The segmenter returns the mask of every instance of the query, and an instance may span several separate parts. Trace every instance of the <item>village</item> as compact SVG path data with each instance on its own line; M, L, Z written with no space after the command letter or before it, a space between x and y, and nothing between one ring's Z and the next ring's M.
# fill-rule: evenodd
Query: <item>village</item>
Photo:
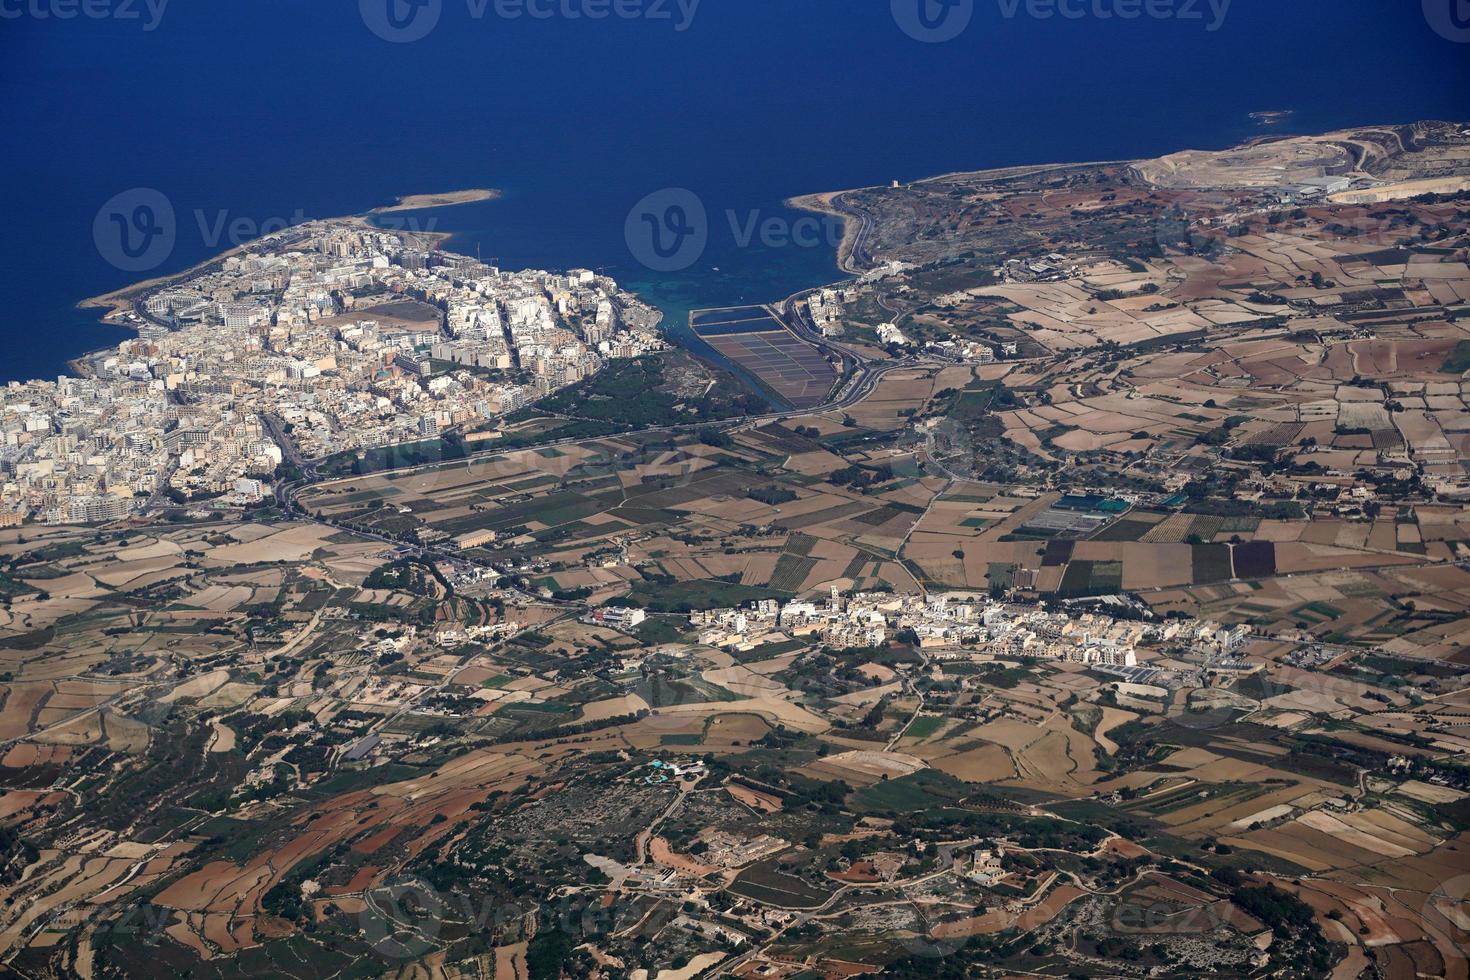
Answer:
M116 520L166 498L238 507L259 504L284 463L297 468L310 460L492 427L496 419L600 372L608 361L666 349L656 330L662 315L592 270L511 272L439 248L442 236L380 228L360 219L337 219L296 225L175 279L112 297L112 319L139 335L81 360L81 376L9 384L0 389L0 528L37 520L57 524Z
M1212 622L1174 619L1164 622L1115 619L1101 613L1049 611L1039 606L1011 604L967 593L936 594L923 598L882 592L843 594L834 587L826 600L758 601L745 608L696 611L689 622L699 630L699 643L726 649L750 650L786 637L804 638L839 650L881 646L891 638L906 638L937 660L968 658L977 655L1030 657L1126 668L1139 666L1138 649L1141 645L1186 647L1228 658L1251 636L1246 626L1228 628Z

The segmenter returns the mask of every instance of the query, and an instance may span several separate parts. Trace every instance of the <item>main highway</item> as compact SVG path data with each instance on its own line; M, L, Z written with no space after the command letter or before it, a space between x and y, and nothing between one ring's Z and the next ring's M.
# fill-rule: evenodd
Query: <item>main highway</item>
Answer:
M851 350L832 344L815 332L803 318L797 303L806 294L798 294L781 305L789 328L843 365L841 380L822 404L808 409L779 411L722 420L648 427L617 435L691 433L704 430L735 431L799 415L816 414L844 410L866 399L886 373L915 366L919 362L912 359L882 363L869 362ZM433 559L449 559L490 568L490 564L453 551L413 544L313 513L299 503L298 495L311 488L351 480L358 477L323 479L318 471L323 459L311 460L302 455L279 419L266 415L263 422L289 462L300 470L304 477L293 482L277 484L275 494L278 505L287 516L349 532L397 548L406 548L415 556ZM565 447L597 441L597 437L577 436L469 454L462 458L378 471L373 476L431 471L441 467L488 462L539 449ZM551 601L525 594L524 599L545 602ZM577 602L556 603L575 608Z
M834 344L814 330L799 306L811 290L790 297L773 310L797 336L816 347L841 365L840 380L823 403L806 409L790 409L721 420L653 426L614 435L647 434L677 434L708 430L736 430L802 415L841 411L859 403L869 397L883 376L892 371L912 367L920 362L913 359L876 363L867 360L848 348ZM300 454L279 420L266 415L264 421L273 438L279 443L286 458L304 474L302 479L276 486L276 499L283 511L290 515L317 520L298 503L298 495L307 489L353 478L325 479L318 474L323 459L308 459ZM379 471L373 475L402 474L429 471L443 466L493 461L518 453L569 446L596 441L597 437L576 436L504 448L493 448L459 458Z

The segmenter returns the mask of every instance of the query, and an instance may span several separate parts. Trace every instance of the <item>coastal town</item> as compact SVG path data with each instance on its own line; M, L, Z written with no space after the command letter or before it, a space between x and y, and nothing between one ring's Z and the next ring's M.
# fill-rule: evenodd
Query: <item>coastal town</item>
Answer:
M32 519L54 524L116 520L159 498L246 506L259 502L282 463L493 428L496 419L597 373L610 359L630 358L665 348L656 331L662 315L592 270L510 272L439 249L440 236L384 230L358 218L297 225L171 281L137 291L116 307L114 317L139 335L83 360L80 376L5 385L0 391L0 527Z
M982 171L821 196L808 207L844 215L843 282L760 304L690 311L690 331L721 358L667 344L655 310L597 271L513 272L444 251L441 238L349 219L301 224L188 271L96 300L137 336L79 361L73 377L4 388L0 571L0 968L29 979L383 975L398 980L839 980L863 976L1465 980L1470 816L1470 130L1428 121L1135 161Z

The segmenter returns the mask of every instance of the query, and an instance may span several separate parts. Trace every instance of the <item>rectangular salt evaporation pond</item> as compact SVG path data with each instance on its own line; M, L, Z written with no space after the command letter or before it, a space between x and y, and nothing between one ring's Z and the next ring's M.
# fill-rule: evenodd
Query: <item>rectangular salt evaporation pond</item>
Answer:
M821 352L795 335L762 306L696 311L690 317L692 331L716 351L754 377L784 402L797 409L813 407L822 403L836 382L836 371Z

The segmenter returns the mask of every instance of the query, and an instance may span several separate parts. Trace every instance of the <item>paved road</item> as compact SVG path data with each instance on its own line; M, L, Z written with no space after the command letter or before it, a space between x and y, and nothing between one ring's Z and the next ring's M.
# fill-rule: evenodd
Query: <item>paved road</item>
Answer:
M263 424L273 439L281 448L286 461L297 467L308 477L317 476L316 465L302 454L281 419L272 414L264 414L262 418Z
M722 420L648 427L614 435L691 433L709 429L724 430L786 419L797 415L816 414L847 408L867 398L882 376L891 371L912 366L907 361L880 365L862 364L852 378L824 403L809 409L779 411ZM470 454L452 461L439 461L398 468L375 471L373 476L400 475L433 470L441 467L491 461L534 450L563 447L599 441L597 437L576 436L533 443L510 448L498 448ZM308 477L283 486L278 496L292 513L312 519L299 508L296 499L300 492L310 487L348 481L358 478L353 476L327 479ZM323 460L303 460L310 468L303 467L303 472L316 472Z
M831 200L831 206L847 218L859 222L859 227L854 236L850 253L844 257L840 257L844 271L854 272L861 267L870 267L874 264L868 249L867 244L876 226L872 215L847 205L844 194L837 194Z
M396 538L364 530L350 524L312 513L299 503L298 496L307 489L357 479L351 476L323 481L319 475L320 460L306 460L297 453L298 465L306 475L303 479L276 486L277 501L283 512L288 516L349 532L396 547L410 549L410 554L421 557L457 560L493 569L489 563L460 553L432 547L413 545ZM811 413L844 409L868 397L879 379L887 372L911 366L903 362L877 365L860 364L856 374L822 406L805 411ZM436 462L376 472L374 476L397 475L430 471L444 466L469 465L488 462L539 449L564 447L597 441L583 437L571 437L507 449L493 449L448 462ZM783 411L711 422L685 423L636 430L638 434L648 434L693 432L708 429L729 430L785 419L801 412ZM555 601L526 596L537 601L550 602ZM557 603L572 606L577 603Z

